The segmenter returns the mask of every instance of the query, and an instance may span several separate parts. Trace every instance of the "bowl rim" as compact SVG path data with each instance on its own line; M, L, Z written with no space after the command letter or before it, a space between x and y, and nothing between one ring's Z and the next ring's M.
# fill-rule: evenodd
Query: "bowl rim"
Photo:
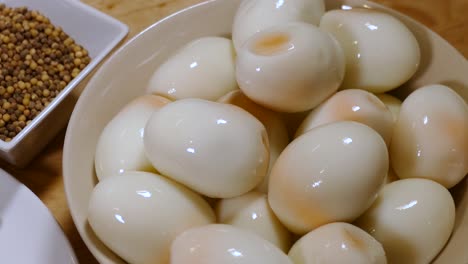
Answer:
M50 103L33 119L32 119L30 124L25 126L12 140L8 142L0 140L0 151L7 152L14 148L32 131L36 129L39 125L46 118L48 114L55 110L57 107L98 65L118 44L129 32L129 27L122 22L78 0L61 0L67 2L76 7L77 7L75 12L79 13L83 12L93 14L99 19L118 27L119 33L115 35L112 41L108 43L106 47L101 52L95 56L85 68L62 89L56 97L52 99Z

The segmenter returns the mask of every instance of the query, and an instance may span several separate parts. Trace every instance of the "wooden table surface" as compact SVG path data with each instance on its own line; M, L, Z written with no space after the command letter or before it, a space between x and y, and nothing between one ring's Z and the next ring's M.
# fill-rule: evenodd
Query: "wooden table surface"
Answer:
M62 176L62 151L65 131L62 131L37 158L27 167L23 169L18 169L0 162L0 166L6 170L37 194L52 212L62 227L73 247L80 263L91 264L97 262L87 249L80 237L71 218L65 197ZM377 2L393 8L414 18L432 29L446 39L466 57L468 57L468 0L421 0L417 1L399 0L374 0ZM203 0L81 0L86 3L120 20L129 26L130 32L125 41L156 21L170 14L183 8Z

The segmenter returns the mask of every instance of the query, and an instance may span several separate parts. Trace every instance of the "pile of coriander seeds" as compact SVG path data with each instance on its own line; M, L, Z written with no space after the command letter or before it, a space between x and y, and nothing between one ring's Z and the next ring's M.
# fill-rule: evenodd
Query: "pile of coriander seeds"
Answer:
M9 142L42 111L67 85L73 79L89 64L90 58L86 49L79 45L59 27L53 25L48 18L36 11L29 10L25 7L13 8L0 4L0 140Z

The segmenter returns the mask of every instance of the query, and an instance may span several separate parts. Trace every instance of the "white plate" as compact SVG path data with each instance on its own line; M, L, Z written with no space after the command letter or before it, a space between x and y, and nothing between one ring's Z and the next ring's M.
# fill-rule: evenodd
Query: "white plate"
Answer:
M60 227L45 205L41 202L39 198L26 187L0 168L0 263L31 264L74 264L78 262L70 244Z

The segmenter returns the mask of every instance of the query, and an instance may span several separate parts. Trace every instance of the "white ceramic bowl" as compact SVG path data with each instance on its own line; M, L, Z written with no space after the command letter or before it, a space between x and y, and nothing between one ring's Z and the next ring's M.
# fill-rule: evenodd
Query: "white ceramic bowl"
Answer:
M84 79L102 60L128 33L128 27L119 21L76 0L0 0L0 3L4 3L10 7L16 7L25 6L32 10L37 10L49 18L54 25L59 26L78 43L88 50L91 61L83 71L67 85L47 107L27 126L15 137L9 142L0 141L0 158L20 167L24 166L42 150L47 144L66 125L78 97L80 85L85 85Z
M97 181L94 170L94 156L96 144L101 131L109 120L129 101L144 93L146 85L153 71L178 48L196 37L216 35L226 36L230 35L233 17L240 0L212 0L183 10L153 25L130 41L111 57L95 75L79 99L69 124L65 141L63 160L63 173L66 193L73 220L82 238L94 256L103 264L124 262L102 244L92 231L87 222L87 211L89 198L93 188ZM413 31L421 46L423 59L420 69L414 78L400 89L399 93L404 96L412 90L425 84L439 82L453 86L468 101L468 63L464 57L440 37L412 19L376 4L359 0L326 0L328 8L338 8L342 5L359 6L366 5L389 12L402 20ZM457 219L453 235L448 245L438 257L435 263L464 263L468 263L468 252L465 247L468 242L468 213L466 209L468 200L467 187L468 182L466 179L454 189L454 196L457 203Z

